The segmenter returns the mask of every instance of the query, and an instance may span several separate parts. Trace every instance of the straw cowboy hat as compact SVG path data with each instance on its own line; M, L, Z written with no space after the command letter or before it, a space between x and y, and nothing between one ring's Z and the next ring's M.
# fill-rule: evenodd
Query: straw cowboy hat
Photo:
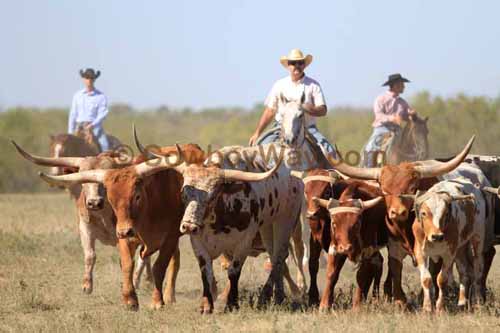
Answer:
M412 82L406 78L404 78L401 74L397 73L395 74L393 74L389 75L388 80L381 86L389 86L396 82L401 81L402 81L406 83Z
M79 71L80 75L82 78L93 79L97 79L100 75L101 74L99 70L95 71L95 70L91 68L86 68L88 69L82 69Z
M288 61L298 61L303 60L305 64L304 68L308 66L312 61L313 59L312 55L308 54L305 57L300 49L293 49L289 52L288 56L282 56L280 59L280 63L286 68L288 68Z

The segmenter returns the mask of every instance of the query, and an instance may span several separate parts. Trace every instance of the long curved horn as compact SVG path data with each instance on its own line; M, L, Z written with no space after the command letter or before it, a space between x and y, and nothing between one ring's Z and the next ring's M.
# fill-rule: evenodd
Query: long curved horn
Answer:
M473 194L468 194L464 195L455 195L451 196L451 198L453 201L458 200L464 200L473 199L475 198Z
M494 194L500 197L500 187L496 188L492 187L485 186L487 187L482 187L481 190L482 190L489 193Z
M154 155L148 150L143 146L139 140L136 129L135 124L133 124L133 135L135 144L140 153L144 155L148 159L154 158Z
M469 152L475 139L475 135L473 135L466 145L462 151L449 161L445 162L439 162L435 160L426 161L418 162L414 162L422 165L417 165L413 168L419 173L420 178L426 178L435 177L449 172L453 170L464 160L466 156Z
M327 154L327 158L332 168L338 171L342 174L347 176L353 178L368 180L378 180L380 176L381 168L365 168L353 167L348 165L341 160L336 160L331 156Z
M103 183L107 170L90 170L64 175L56 176L48 175L42 172L39 172L39 175L43 180L52 185L61 186L65 186L65 187L78 184L89 183Z
M282 157L281 155L273 168L265 172L260 173L248 172L238 170L226 169L222 169L221 172L222 177L226 180L233 181L245 181L252 182L264 180L272 175L280 166L282 162Z
M38 165L45 166L68 167L74 167L79 168L80 164L85 158L79 157L62 157L54 158L42 157L30 154L21 148L15 141L11 140L11 142L15 147L19 154L29 161Z
M383 200L383 196L380 196L376 198L370 200L362 201L362 205L361 205L363 210L369 209L374 207Z
M303 180L306 176L306 172L302 171L292 170L290 171L290 175L299 179Z
M171 161L167 158L172 156L162 156L161 158L157 158L138 164L134 166L135 170L139 176L146 176L168 169L175 169L178 173L183 173L186 166L184 163L180 165L175 162Z
M312 200L315 204L319 206L327 209L330 208L330 200L332 199L328 200L316 197L313 197Z

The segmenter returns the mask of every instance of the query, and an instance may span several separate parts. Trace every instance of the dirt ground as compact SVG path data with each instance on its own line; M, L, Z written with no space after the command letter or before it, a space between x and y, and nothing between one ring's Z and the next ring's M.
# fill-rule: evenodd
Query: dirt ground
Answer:
M87 295L82 292L81 285L83 274L83 254L80 244L74 207L65 193L25 195L0 195L0 332L38 331L63 332L88 331L122 332L127 331L230 331L257 332L266 331L306 331L310 332L339 331L359 332L372 331L471 331L500 332L500 256L496 256L488 281L489 289L487 303L483 308L473 313L460 313L455 310L453 296L448 303L449 313L442 315L429 315L421 313L418 309L419 274L409 261L405 261L404 288L411 302L417 307L416 311L403 311L383 301L369 303L356 312L349 310L353 286L354 266L347 263L337 288L336 309L324 314L308 307L304 303L288 302L282 306L259 311L252 306L267 276L263 269L264 256L247 259L240 282L241 310L231 313L223 313L223 304L217 304L215 314L202 317L198 312L201 284L200 272L194 258L188 237L181 238L181 267L177 284L177 303L156 311L149 309L151 286L144 283L139 291L140 311L130 312L121 304L119 256L115 248L98 244L93 294ZM220 291L225 284L225 274L216 261L215 267ZM325 271L321 268L319 283L322 290Z

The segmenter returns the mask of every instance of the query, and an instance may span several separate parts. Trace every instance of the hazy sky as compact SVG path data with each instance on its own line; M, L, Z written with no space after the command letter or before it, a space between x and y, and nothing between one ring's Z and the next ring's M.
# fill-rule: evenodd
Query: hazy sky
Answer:
M297 46L315 57L307 73L321 83L329 105L370 105L376 95L384 90L379 86L391 72L401 72L413 81L406 90L408 95L426 89L433 93L448 96L461 92L497 97L500 91L500 1L415 0L339 1L237 1L189 1L105 1L17 0L3 2L0 6L0 64L3 81L0 85L0 106L68 106L75 91L81 88L78 70L83 67L95 67L103 72L96 85L106 93L111 103L124 102L142 108L164 104L176 107L251 106L264 99L275 80L287 75L278 58Z

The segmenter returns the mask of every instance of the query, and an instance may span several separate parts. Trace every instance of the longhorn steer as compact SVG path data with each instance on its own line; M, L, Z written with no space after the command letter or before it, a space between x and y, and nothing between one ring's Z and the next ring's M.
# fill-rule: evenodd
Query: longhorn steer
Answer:
M422 195L417 194L415 201L416 221L413 225L413 231L415 238L415 254L421 277L421 282L424 293L423 307L425 311L432 311L430 294L431 278L428 265L428 258L437 263L440 258L442 262L441 270L437 277L437 282L439 289L439 294L436 304L436 311L441 312L444 308L444 295L448 274L452 274L452 266L455 261L456 263L460 279L459 307L468 305L470 282L473 281L476 300L480 303L484 302L482 291L486 233L488 217L487 211L492 202L491 196L486 196L469 180L461 177L436 183L428 192Z
M72 186L73 188L82 187L79 196L75 202L78 219L79 232L81 243L84 253L85 268L82 289L85 293L90 294L93 290L93 271L96 260L95 241L99 240L103 245L116 246L117 242L115 227L116 223L116 218L106 196L104 189L101 185L94 183L85 183L87 184ZM124 166L113 153L102 153L97 156L81 157L61 157L53 158L35 156L30 154L25 151L13 141L11 141L21 156L33 163L43 166L49 166L57 168L74 168L75 170L86 171L96 169L103 169L120 168ZM142 270L147 266L148 280L152 279L149 259L145 259L144 261L140 261L138 269L136 273L136 281L139 281Z
M301 205L303 187L301 181L290 175L290 169L279 162L270 170L264 173L266 164L257 157L252 163L242 163L246 171L234 170L235 165L226 158L209 163L214 158L210 157L205 165L191 165L175 168L184 175L183 199L187 207L181 224L181 231L190 233L191 242L202 273L203 293L201 312L207 314L213 311L214 290L212 260L224 253L232 258L228 273L230 288L226 306L230 310L238 307L238 282L243 264L251 249L252 242L259 231L265 247L271 258L272 270L259 299L260 304L267 302L275 286L275 302L279 303L283 302L283 266L287 255L290 236L298 220ZM214 156L229 156L239 152L239 156L254 156L251 151L258 152L257 148L230 147L216 152ZM275 145L263 145L263 150Z
M86 171L62 176L49 176L42 174L42 178L51 183L62 185L85 183L98 183L103 184L107 192L108 199L117 219L116 226L116 231L120 253L122 276L122 298L124 303L134 309L138 308L138 300L132 281L132 277L134 265L133 258L138 245L142 245L141 258L146 258L159 250L159 254L153 266L154 286L152 300L152 308L159 308L164 305L162 290L164 277L168 263L177 250L180 235L179 225L184 209L180 195L182 183L182 176L173 170L165 170L174 163L178 163L179 149L187 162L197 163L204 160L204 152L196 145L189 144L178 147L165 147L161 149L160 155L169 155L162 160L172 162L167 166L162 166L159 160L152 160L120 169ZM167 290L167 301L174 301L174 283ZM178 270L178 260L177 266L169 272L169 278L173 282Z
M328 251L327 279L320 306L321 311L332 307L334 288L346 259L360 264L357 276L358 287L353 300L353 308L357 308L362 299L366 299L369 288L373 280L373 291L374 297L378 297L378 288L382 271L383 259L378 250L387 244L387 231L384 220L385 214L385 206L382 202L382 193L379 188L360 181L352 180L340 180L333 178L327 170L310 170L304 179L307 208L307 216L311 229L310 245L311 255L309 266L311 281L311 286L309 290L309 301L311 305L319 303L319 294L316 280L321 249Z
M342 162L329 157L329 161L335 169L348 176L354 178L378 181L385 197L387 213L386 224L389 231L388 251L389 255L389 271L384 287L384 293L390 297L394 296L396 303L401 304L406 304L406 297L402 289L401 283L402 261L407 255L411 256L415 265L415 257L413 252L414 238L411 227L415 216L411 210L414 201L406 194L414 195L418 189L426 190L438 181L436 177L443 175L455 169L464 159L472 147L473 136L460 154L446 162L439 162L434 160L403 163L396 165L387 165L380 168L359 168L350 166Z

